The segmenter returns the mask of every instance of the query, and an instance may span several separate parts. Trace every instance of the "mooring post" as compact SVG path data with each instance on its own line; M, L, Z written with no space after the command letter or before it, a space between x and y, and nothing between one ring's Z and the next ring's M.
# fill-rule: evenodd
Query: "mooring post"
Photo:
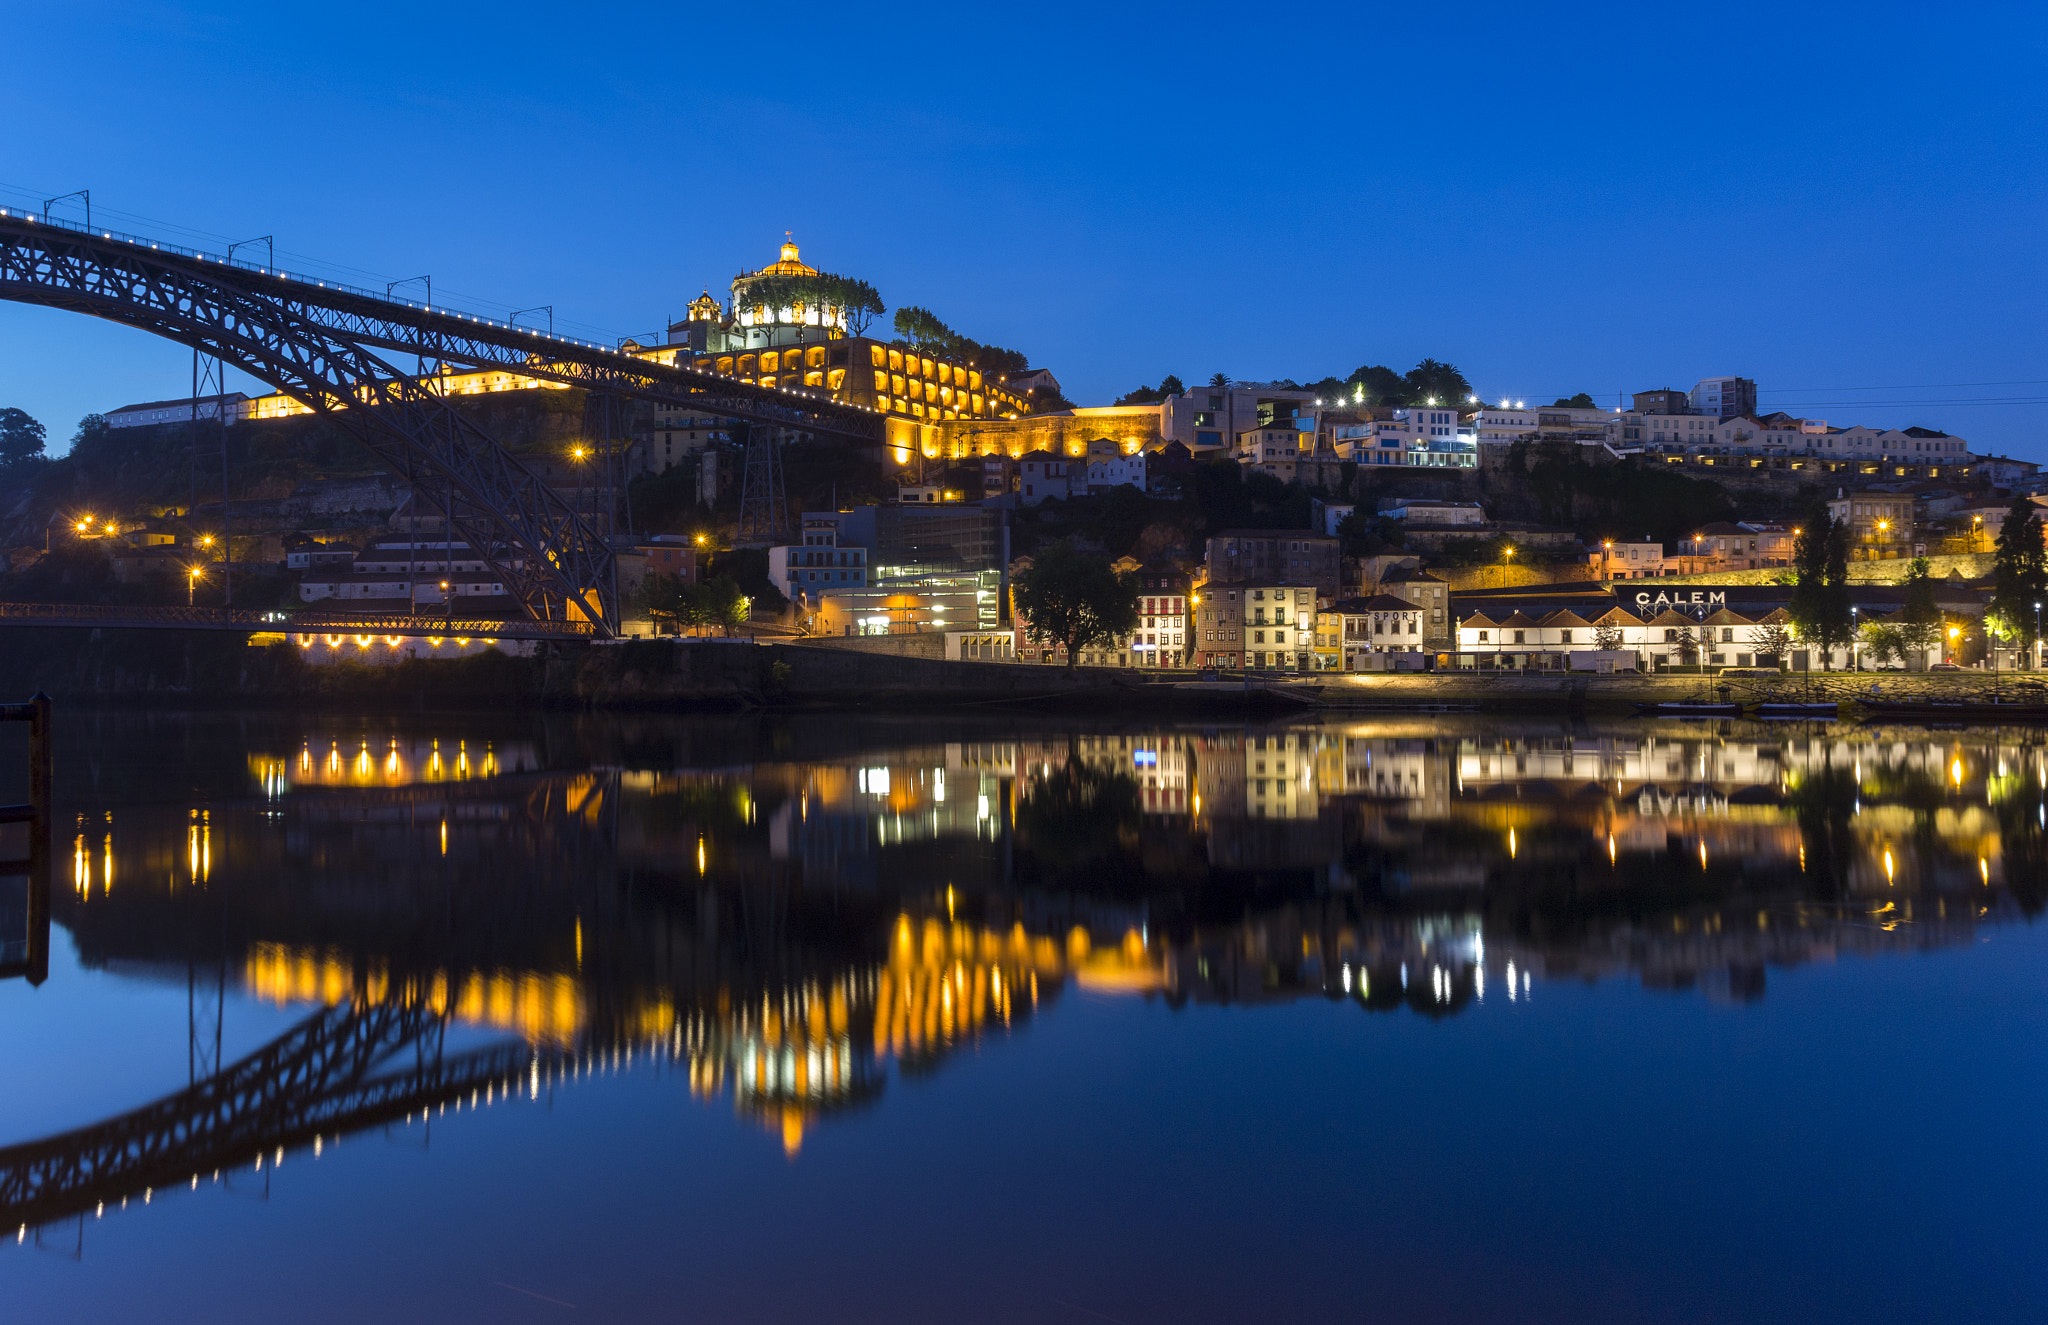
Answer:
M30 872L27 903L29 984L39 986L48 978L51 919L51 898L53 754L52 702L48 694L38 691L30 701L30 803L35 815L30 826Z

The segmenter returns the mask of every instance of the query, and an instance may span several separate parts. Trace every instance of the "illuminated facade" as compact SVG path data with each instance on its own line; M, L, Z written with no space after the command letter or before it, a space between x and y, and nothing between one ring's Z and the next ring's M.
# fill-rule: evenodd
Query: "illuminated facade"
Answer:
M846 310L828 305L768 309L749 302L749 290L770 277L816 278L824 274L802 261L797 244L786 241L776 262L734 278L730 302L723 308L707 291L691 304L686 319L670 326L667 345L638 351L645 357L685 364L764 387L821 392L840 402L931 425L950 420L1016 418L1028 408L1021 393L974 365L923 354L858 334ZM915 451L928 441L908 429L891 429L891 446Z

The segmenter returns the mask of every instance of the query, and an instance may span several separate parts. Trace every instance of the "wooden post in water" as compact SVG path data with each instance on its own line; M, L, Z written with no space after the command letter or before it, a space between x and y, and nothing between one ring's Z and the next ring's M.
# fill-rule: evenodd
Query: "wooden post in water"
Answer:
M27 959L22 965L0 970L0 975L25 974L31 985L41 985L48 977L51 913L52 772L53 764L52 702L47 695L39 692L27 703L0 706L0 721L27 721L30 725L30 802L25 805L0 807L0 822L27 822L30 829L30 849L26 861L0 862L11 866L27 865Z

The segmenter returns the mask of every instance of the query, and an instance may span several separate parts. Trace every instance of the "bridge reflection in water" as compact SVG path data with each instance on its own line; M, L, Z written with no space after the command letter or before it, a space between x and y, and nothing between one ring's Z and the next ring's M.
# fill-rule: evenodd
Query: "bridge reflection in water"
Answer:
M1956 943L2044 903L2048 754L2036 738L1946 733L1488 729L1401 723L1043 733L989 728L926 741L915 726L798 733L737 723L473 731L302 731L260 736L215 764L207 799L167 803L152 777L121 786L111 751L133 738L115 723L77 754L60 821L75 824L71 882L55 909L84 961L201 987L197 971L256 1001L312 1010L292 1031L230 1065L196 1051L190 1086L120 1118L0 1150L0 1227L30 1230L327 1147L346 1134L519 1099L640 1064L679 1072L699 1099L725 1097L795 1154L821 1119L879 1101L893 1072L938 1070L961 1048L1019 1031L1069 986L1184 1005L1315 998L1436 1018L1539 996L1542 979L1622 976L1738 1001L1762 997L1768 968ZM192 997L196 1047L207 1000Z

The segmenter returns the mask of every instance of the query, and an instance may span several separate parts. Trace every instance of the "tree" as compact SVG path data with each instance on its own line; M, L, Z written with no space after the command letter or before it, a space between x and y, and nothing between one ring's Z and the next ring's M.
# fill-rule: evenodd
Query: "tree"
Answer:
M81 418L71 441L72 454L76 455L90 449L109 435L111 429L105 417L98 413L89 413Z
M1553 408L1594 409L1598 407L1589 393L1581 392L1567 398L1561 398L1555 401Z
M835 308L845 316L848 330L854 336L864 335L873 318L885 310L878 292L866 281L825 273L815 275L773 276L760 278L748 284L740 297L740 307L773 313L786 309Z
M1907 591L1905 604L1894 620L1903 656L1924 666L1928 651L1940 647L1943 636L1943 617L1937 597L1937 587L1926 558L1920 556L1910 563L1905 583Z
M1363 403L1371 405L1398 406L1409 402L1409 386L1402 376L1391 369L1380 365L1365 365L1353 371L1346 384L1363 389Z
M1756 652L1759 664L1766 656L1782 666L1790 652L1794 641L1792 632L1782 622L1753 626L1749 633L1749 640Z
M1624 647L1624 632L1618 624L1608 621L1594 623L1592 639L1595 649L1601 651L1618 651Z
M2048 603L2048 552L2044 552L2043 522L2033 501L2028 497L2017 498L2006 516L1994 549L1993 592L1987 615L1987 625L1995 615L2001 627L1998 634L2025 650L2032 650L2037 634L2037 603Z
M0 464L10 465L33 459L43 454L46 437L44 425L19 408L9 407L0 410Z
M639 603L652 621L666 622L680 629L690 614L691 586L678 575L662 572L650 572L644 577L639 593Z
M1824 666L1831 671L1833 651L1849 644L1855 639L1855 625L1847 583L1848 526L1832 518L1825 506L1817 504L1807 515L1795 545L1794 567L1797 577L1788 610L1800 638L1823 651Z
M1138 621L1138 595L1135 577L1117 574L1104 557L1079 550L1067 539L1040 551L1031 567L1014 578L1014 609L1025 622L1029 638L1065 647L1070 669L1076 665L1081 651L1134 631Z
M723 576L697 587L701 592L703 618L709 623L718 623L723 633L729 635L734 628L744 626L751 619L751 600L745 595L737 581L728 576Z
M1215 388L1228 388L1231 384L1231 379L1226 374L1220 372L1212 375L1208 385Z
M1690 624L1677 629L1674 641L1678 655L1682 663L1688 665L1696 663L1699 657L1699 648L1694 629Z
M1426 358L1405 376L1409 404L1420 404L1432 399L1441 405L1463 405L1472 393L1472 387L1462 373L1452 365Z
M1863 656L1869 659L1873 666L1881 667L1893 657L1903 661L1906 655L1906 647L1900 626L1890 621L1871 620L1864 623L1860 631Z
M1160 382L1158 389L1163 397L1179 396L1185 394L1186 388L1176 375L1168 374Z

